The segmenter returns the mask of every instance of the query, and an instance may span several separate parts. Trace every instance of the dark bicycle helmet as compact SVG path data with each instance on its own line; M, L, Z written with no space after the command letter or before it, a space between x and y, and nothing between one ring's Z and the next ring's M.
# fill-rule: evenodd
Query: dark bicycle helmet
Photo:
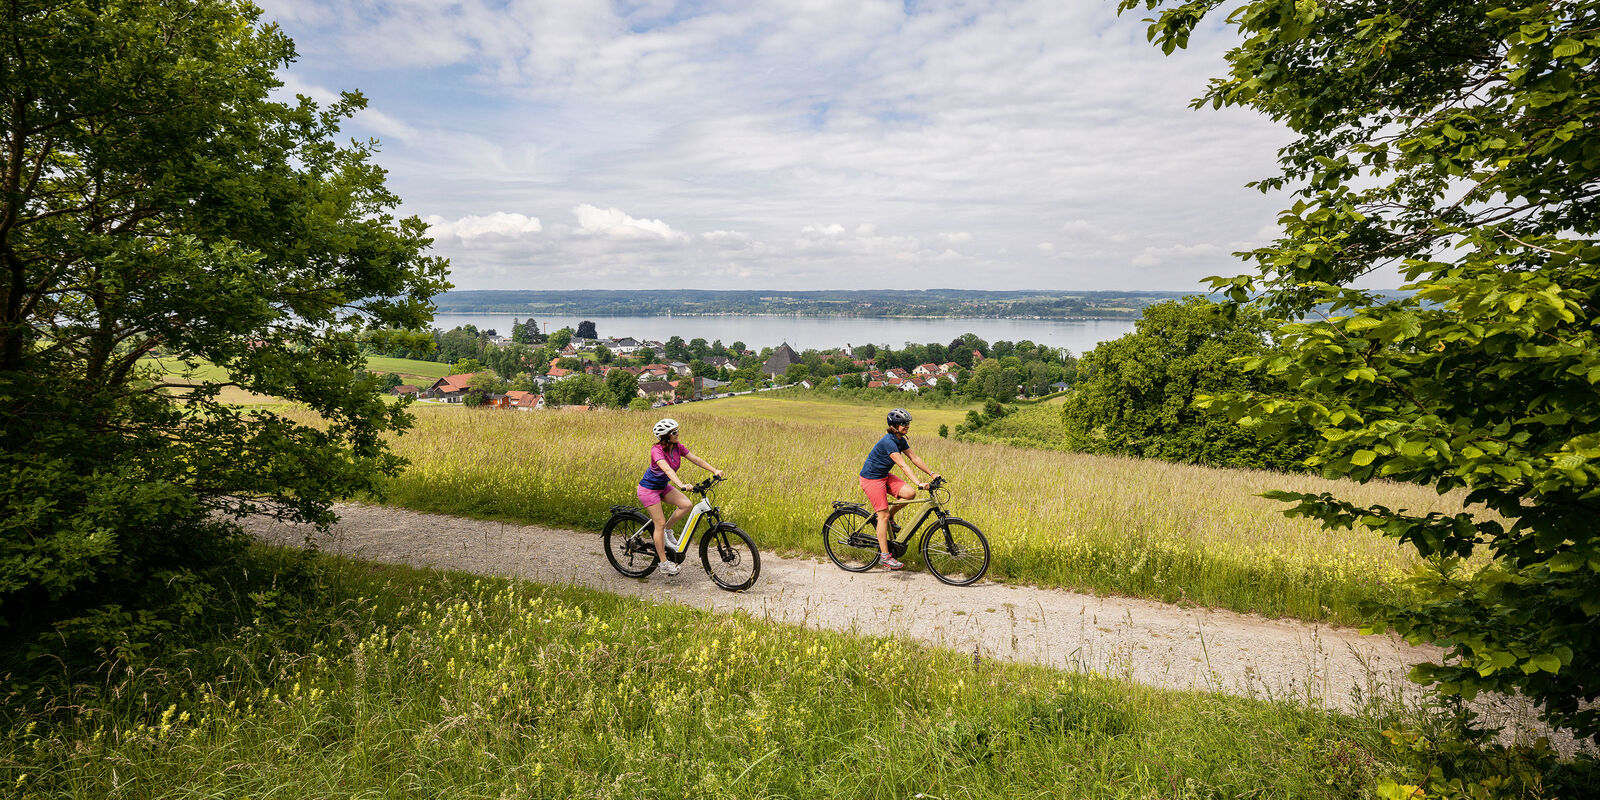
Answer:
M912 415L906 410L902 408L896 408L887 413L887 421L889 425L894 426L909 424L912 420Z

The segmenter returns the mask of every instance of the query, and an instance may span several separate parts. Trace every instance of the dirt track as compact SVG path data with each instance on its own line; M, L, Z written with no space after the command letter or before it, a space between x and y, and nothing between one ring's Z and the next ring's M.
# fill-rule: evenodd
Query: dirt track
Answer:
M966 588L947 587L925 572L847 574L825 560L762 555L760 579L749 592L734 594L716 589L692 554L676 578L658 572L643 580L626 579L609 568L597 533L489 522L384 507L343 505L341 523L318 544L324 551L371 560L518 577L548 583L567 583L721 611L740 609L759 617L812 627L911 637L959 651L1119 677L1158 687L1217 690L1239 695L1302 700L1349 711L1373 697L1417 697L1417 688L1404 679L1409 665L1435 654L1388 636L1361 636L1353 629L1166 604L1151 601L982 582ZM307 530L257 518L246 526L259 537L285 544L301 544ZM1508 732L1537 729L1528 710L1502 704L1481 710L1508 723Z

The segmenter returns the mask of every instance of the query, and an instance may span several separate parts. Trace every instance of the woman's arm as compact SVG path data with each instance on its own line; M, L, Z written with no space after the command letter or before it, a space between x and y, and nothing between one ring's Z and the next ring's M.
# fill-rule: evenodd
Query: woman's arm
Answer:
M931 478L941 477L936 473L921 460L920 457L916 456L912 450L908 448L905 453L913 463Z
M665 458L657 460L656 464L661 471L666 474L670 481L680 489L685 491L689 489L690 485L684 482L670 465Z
M915 474L903 455L899 452L895 452L890 454L891 459L903 470L910 483L919 487L925 488L925 485L917 480ZM910 454L909 449L905 453Z
M721 471L715 468L703 459L692 453L685 453L684 458L719 477L723 474Z

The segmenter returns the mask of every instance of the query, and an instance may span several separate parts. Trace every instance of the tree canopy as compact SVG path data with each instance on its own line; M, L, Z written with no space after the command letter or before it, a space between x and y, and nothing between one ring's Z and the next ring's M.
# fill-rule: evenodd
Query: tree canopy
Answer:
M1201 297L1193 296L1147 307L1134 332L1100 344L1080 361L1082 377L1062 409L1068 438L1074 449L1220 466L1290 470L1303 469L1302 460L1310 454L1311 432L1303 426L1269 434L1242 429L1226 418L1194 407L1199 395L1255 388L1262 379L1277 387L1277 380L1248 373L1232 359L1261 355L1269 350L1267 322L1249 309L1232 315ZM978 369L980 373L991 362L983 362Z
M1297 137L1279 153L1282 172L1257 186L1292 193L1278 241L1245 255L1258 267L1254 275L1213 279L1237 305L1254 299L1298 320L1280 333L1288 351L1249 365L1282 380L1286 390L1219 396L1214 403L1248 425L1311 424L1325 437L1313 460L1328 476L1408 481L1466 493L1462 513L1425 515L1321 495L1278 493L1293 509L1330 527L1366 526L1414 546L1428 561L1408 582L1409 601L1379 610L1373 622L1446 648L1444 663L1419 666L1413 675L1447 693L1520 692L1542 704L1546 720L1587 737L1600 736L1600 527L1600 155L1600 3L1493 0L1319 3L1254 0L1232 10L1228 18L1244 38L1227 56L1230 67L1196 104L1251 106L1288 126ZM1121 7L1159 9L1149 34L1166 52L1182 46L1218 1L1125 0ZM1351 285L1376 273L1402 275L1408 294L1384 298ZM1462 559L1485 550L1495 561L1485 569L1463 569Z
M112 619L106 629L129 629L139 606L193 607L206 601L199 570L208 559L226 558L232 539L213 517L267 510L298 520L328 523L334 499L370 489L402 463L383 444L382 433L406 427L408 415L379 397L380 378L365 373L357 334L367 326L404 339L431 319L431 297L447 288L445 261L424 255L430 242L420 219L397 217L371 142L336 143L339 122L365 105L360 95L348 93L324 109L304 97L283 104L268 97L294 53L293 44L249 4L216 0L127 3L67 1L9 3L0 14L0 283L0 624L49 624L68 617ZM323 417L312 426L266 410L244 410L218 401L228 385L295 400Z

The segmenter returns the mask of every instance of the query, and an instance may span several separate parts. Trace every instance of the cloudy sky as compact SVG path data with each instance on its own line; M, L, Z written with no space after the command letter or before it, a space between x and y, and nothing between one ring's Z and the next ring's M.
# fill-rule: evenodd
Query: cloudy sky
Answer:
M1189 109L1234 38L1220 27L1196 36L1189 51L1165 57L1147 43L1140 13L1117 18L1114 0L818 0L673 2L669 0L256 0L297 43L301 57L283 77L286 90L325 100L357 88L371 101L345 132L382 141L379 157L408 212L427 220L459 288L849 288L1194 289L1205 275L1247 271L1230 252L1269 240L1282 197L1263 197L1243 183L1273 173L1275 149L1289 140L1285 130L1249 111Z

